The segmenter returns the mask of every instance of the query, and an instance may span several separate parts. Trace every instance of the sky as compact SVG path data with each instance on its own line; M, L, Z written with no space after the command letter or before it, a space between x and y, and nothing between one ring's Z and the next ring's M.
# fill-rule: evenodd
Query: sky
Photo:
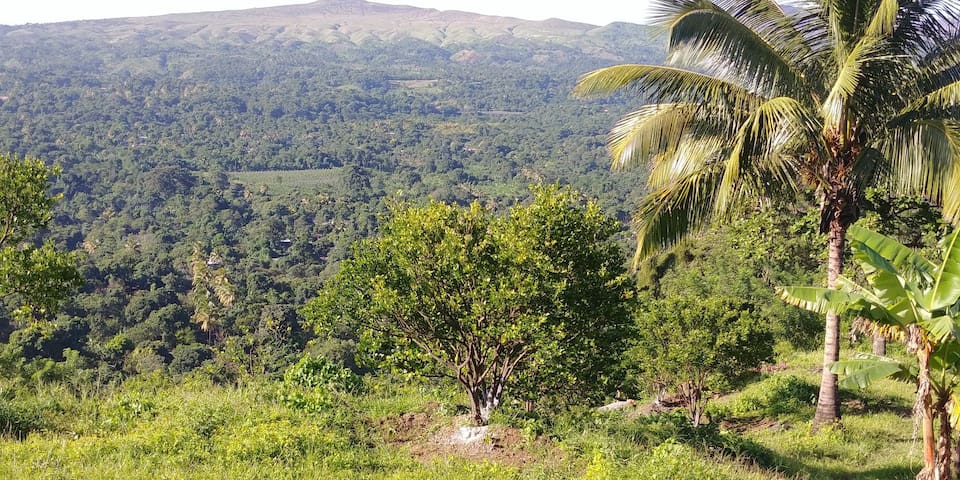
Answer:
M28 23L43 23L76 20L159 15L173 13L231 10L310 2L301 0L8 0L0 10L0 24L13 25ZM531 20L541 20L553 18L603 25L615 21L641 23L645 0L593 0L589 2L561 0L380 0L376 3L402 4L444 10L460 10L485 14L515 17Z

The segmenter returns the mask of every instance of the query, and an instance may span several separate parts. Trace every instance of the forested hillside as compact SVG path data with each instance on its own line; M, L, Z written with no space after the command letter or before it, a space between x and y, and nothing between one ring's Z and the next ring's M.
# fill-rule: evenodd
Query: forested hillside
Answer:
M661 42L649 28L621 23L601 27L558 21L539 22L346 1L322 1L303 6L148 18L0 27L0 150L63 166L53 193L63 193L50 229L42 234L67 251L79 251L84 286L57 318L54 329L27 327L13 334L10 343L26 357L62 358L64 346L114 371L143 372L168 366L181 373L211 356L211 346L233 348L238 359L230 375L277 370L305 341L296 312L345 256L352 241L372 234L389 198L421 202L428 198L463 204L476 200L499 211L529 196L527 184L561 182L598 198L606 210L626 222L644 172L610 173L605 156L604 134L623 109L618 101L590 102L569 98L576 76L590 69L620 61L654 61L662 57ZM235 300L211 319L212 328L201 330L190 293L197 291L196 267L204 262L235 287ZM18 326L3 318L5 337Z
M960 477L960 247L958 182L960 178L960 9L946 2L814 1L787 7L768 1L653 1L658 29L623 23L598 26L555 20L539 22L348 0L323 0L299 6L36 25L0 26L0 478L687 479L943 479Z

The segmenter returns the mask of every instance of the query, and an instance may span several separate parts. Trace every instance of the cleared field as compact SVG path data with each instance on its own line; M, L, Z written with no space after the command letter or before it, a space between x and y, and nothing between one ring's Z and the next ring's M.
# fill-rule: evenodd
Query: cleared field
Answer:
M328 169L286 170L274 170L239 172L230 173L231 178L235 181L254 188L265 186L269 194L282 194L297 191L310 191L320 186L327 185L333 185L339 182L344 168L332 168Z

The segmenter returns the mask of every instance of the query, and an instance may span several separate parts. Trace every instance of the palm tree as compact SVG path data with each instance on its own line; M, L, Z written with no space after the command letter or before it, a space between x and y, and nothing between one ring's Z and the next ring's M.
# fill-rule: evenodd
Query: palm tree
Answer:
M867 287L863 287L842 276L837 278L838 290L815 287L780 287L780 294L789 303L820 313L831 311L854 314L874 333L905 342L908 351L916 356L918 367L914 369L892 359L874 356L862 356L849 360L834 362L830 367L831 372L846 374L845 383L863 387L875 379L889 376L915 382L917 386L916 410L923 426L924 468L916 478L950 478L951 434L953 423L947 408L958 385L957 371L960 367L960 342L957 337L960 327L957 318L957 310L960 305L960 228L943 241L942 264L937 266L891 238L854 226L848 230L855 261L866 275ZM940 442L934 442L934 417L940 417Z
M224 260L215 252L207 256L199 244L195 244L192 253L189 266L193 276L193 287L188 296L194 306L193 321L197 323L202 331L208 333L209 337L213 339L220 324L220 317L223 311L231 306L235 299L235 290L221 267Z
M893 192L920 195L944 205L944 213L952 222L960 218L960 190L946 188L960 181L960 49L957 14L946 1L818 0L806 3L800 13L788 15L772 0L654 0L654 22L670 30L666 65L618 65L591 72L580 78L574 93L583 96L608 95L621 90L635 91L648 102L619 121L608 135L614 169L649 164L648 193L633 217L639 240L634 263L714 221L730 219L750 200L767 206L772 200L795 199L798 192L814 192L819 200L820 228L828 236L828 286L833 289L842 269L846 231L859 217L865 187L886 184ZM839 419L836 375L824 368L814 428ZM838 360L839 321L836 313L826 314L824 365Z

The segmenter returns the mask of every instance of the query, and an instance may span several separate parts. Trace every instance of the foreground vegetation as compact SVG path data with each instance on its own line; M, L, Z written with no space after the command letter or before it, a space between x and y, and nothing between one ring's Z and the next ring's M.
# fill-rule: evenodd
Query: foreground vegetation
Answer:
M636 410L602 413L583 406L548 415L527 412L510 400L494 418L494 437L469 448L443 445L456 426L469 422L466 407L455 383L366 377L358 394L329 387L305 388L289 375L285 380L259 380L220 386L198 373L176 381L163 373L133 378L121 384L78 388L67 380L37 382L25 379L3 382L0 421L6 434L0 440L0 476L7 478L579 478L597 479L696 478L728 479L807 478L826 479L911 478L920 467L920 457L910 416L911 388L891 381L879 382L857 400L847 391L844 428L809 433L816 388L815 353L791 354L788 369L758 376L738 393L718 399L711 408L712 423L694 428L681 413L639 414ZM323 402L288 402L291 388ZM78 374L62 364L60 373L69 378Z

